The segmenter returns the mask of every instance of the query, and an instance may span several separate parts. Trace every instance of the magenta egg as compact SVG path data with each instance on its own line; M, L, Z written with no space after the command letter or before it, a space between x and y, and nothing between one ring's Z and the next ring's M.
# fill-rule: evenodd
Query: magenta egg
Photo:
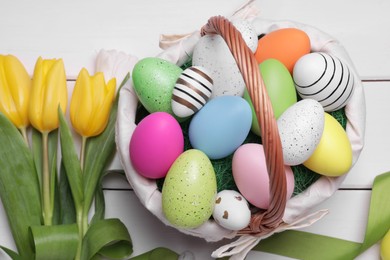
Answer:
M141 175L147 178L155 179L165 177L170 167L176 159L184 150L184 137L180 126L176 119L171 115L165 112L154 112L141 120L135 129L132 135L129 146L130 160L135 170Z
M268 174L263 147L261 144L252 143L248 143L239 147L235 152L233 156L232 165L233 176L236 184L241 194L253 205L261 209L265 209L269 208L270 196L269 178ZM286 179L287 183L287 199L291 198L294 188L294 176L290 166L285 166Z

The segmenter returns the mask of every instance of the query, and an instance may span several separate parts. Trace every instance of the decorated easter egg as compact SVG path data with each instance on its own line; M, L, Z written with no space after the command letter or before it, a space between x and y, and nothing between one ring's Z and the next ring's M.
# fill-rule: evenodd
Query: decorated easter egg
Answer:
M144 177L153 179L165 177L170 167L175 160L184 150L184 137L180 125L174 117L165 112L156 112L147 116L139 122L131 137L129 146L130 160L135 170Z
M309 158L312 154L320 141L324 128L324 111L321 105L316 101L312 99L306 99L298 102L289 108L281 115L277 121L281 143L282 143L284 161L286 165L296 165L301 164Z
M334 111L344 107L351 98L354 88L354 78L347 64L335 56L321 52L315 52L302 56L296 63L293 72L293 76L298 94L304 99L309 98L317 100L324 108L325 111Z
M190 142L193 148L201 150L211 159L221 159L233 153L244 141L250 130L252 118L251 109L248 103L242 97L234 96L221 96L211 100L199 111L194 115L190 123L188 133Z
M291 74L297 60L304 55L310 53L311 46L310 39L307 34L303 31L299 29L295 28L283 28L271 32L259 39L258 43L258 47L255 53L255 56L259 64L260 63L267 59L272 58L276 59L283 63Z
M257 50L258 40L257 33L252 24L250 21L242 19L233 19L232 23L236 29L240 32L243 39L247 45L251 50L253 53Z
M351 144L345 131L339 122L329 114L325 112L325 118L324 129L320 141L312 155L302 164L318 174L329 176L339 176L348 172L352 165L352 149Z
M381 254L381 259L384 260L390 260L390 229L389 229L383 238L381 242L380 250Z
M248 226L251 218L251 212L248 203L244 197L238 192L233 190L221 190L217 195L215 200L215 204L213 212L213 217L216 222L223 227L230 230L240 230Z
M232 161L232 169L234 180L240 192L250 203L259 208L266 209L269 207L270 197L269 177L265 159L264 149L261 144L252 143L248 143L239 147L234 153ZM294 190L294 176L290 166L285 166L286 179L287 183L287 200L291 197Z
M171 104L172 93L176 82L183 70L175 64L172 63L163 59L152 57L148 57L137 62L133 69L132 74L133 86L138 97L143 106L151 113L159 111L166 112L173 115Z
M200 226L210 218L213 211L217 189L216 178L214 170L210 161L204 153L195 149L190 149L181 154L175 161L169 170L164 182L162 190L162 209L168 221L176 227L189 228L194 228Z
M297 98L296 91L293 80L291 75L285 66L279 61L275 59L268 59L259 64L259 68L272 106L274 115L276 119L288 108L297 102ZM258 122L253 106L252 102L250 98L247 89L244 93L244 98L250 103L252 110L252 125L251 129L255 134L260 135L260 130Z
M190 116L196 112L205 105L209 98L212 92L213 85L213 81L208 70L202 67L197 66L193 66L184 70L178 79L173 90L172 99L172 109L175 115L182 118Z
M199 66L204 67L211 72L211 77L213 80L213 91L210 98L225 95L242 96L245 88L245 84L243 78L234 58L224 40L220 35L205 35L198 41L193 50L192 63L193 66Z

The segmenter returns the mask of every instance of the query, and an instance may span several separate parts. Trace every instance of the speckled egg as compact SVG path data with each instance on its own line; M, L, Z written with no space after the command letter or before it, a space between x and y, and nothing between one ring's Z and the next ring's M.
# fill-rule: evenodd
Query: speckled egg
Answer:
M256 31L250 21L241 19L233 19L232 23L236 29L240 32L243 39L247 45L251 50L254 53L256 51L258 44L258 39Z
M216 222L223 227L230 230L240 230L248 226L251 218L251 212L248 203L244 197L238 192L233 190L223 190L218 193L215 200L215 205L213 213L213 217Z
M197 43L193 50L192 65L204 67L211 72L211 76L214 82L213 92L210 98L224 95L241 96L243 95L245 87L245 83L234 58L222 37L218 35L204 35Z
M335 111L345 106L352 96L354 88L354 77L346 63L333 55L322 52L315 52L305 55L298 60L294 66L293 77L298 94L304 99L308 98L317 100L324 108L325 111Z
M347 173L350 169L352 165L352 157L353 157L351 144L345 131L339 122L329 114L325 113L324 129L319 143L312 155L302 164L317 173L322 175L335 177Z
M252 115L250 106L247 101L240 97L236 96L221 96L211 100L199 111L194 115L189 125L188 134L192 147L202 151L211 159L221 159L233 153L245 140L250 130L252 119Z
M235 152L232 161L232 169L234 180L240 192L250 203L259 208L266 209L269 207L270 199L270 189L269 178L263 146L261 144L253 143L246 143L238 148ZM290 198L294 190L294 175L290 166L285 166L285 169L287 189L286 199Z
M324 128L324 110L320 103L312 99L305 99L296 103L290 107L281 115L277 121L281 141L283 150L284 163L291 166L301 164L309 158L317 146L321 138Z
M162 209L168 221L174 226L182 228L194 228L200 226L210 218L213 211L215 199L217 192L217 184L214 169L208 157L201 151L194 149L190 149L181 154L175 161L171 167L165 179L162 190Z
M179 117L183 118L191 116L204 106L208 100L211 95L213 87L213 81L210 75L211 74L206 68L197 66L193 66L184 70L178 79L175 85L172 96L172 109L175 114Z
M168 114L174 115L171 105L172 92L176 82L183 70L175 64L172 63L163 59L152 57L148 57L137 62L133 69L132 74L133 86L138 97L143 106L151 113L160 111L170 113Z

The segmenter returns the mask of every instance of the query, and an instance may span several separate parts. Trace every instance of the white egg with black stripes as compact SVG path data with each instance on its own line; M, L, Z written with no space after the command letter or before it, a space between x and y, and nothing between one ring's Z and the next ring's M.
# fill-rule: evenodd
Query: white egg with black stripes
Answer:
M178 117L183 118L191 116L203 107L211 96L213 88L213 80L210 75L211 73L205 68L201 66L191 66L183 71L177 80L172 93L172 98L171 102L172 108L173 113Z
M336 56L328 54L324 52L312 52L301 57L296 63L293 70L293 78L296 89L299 95L303 99L307 99L309 98L318 101L327 112L335 111L345 106L353 95L354 87L354 78L351 69L347 63Z

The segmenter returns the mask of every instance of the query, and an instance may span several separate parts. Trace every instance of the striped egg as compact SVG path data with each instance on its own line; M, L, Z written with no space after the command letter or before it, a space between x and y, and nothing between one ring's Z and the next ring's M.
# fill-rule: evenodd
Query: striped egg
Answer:
M323 106L324 110L329 112L337 110L345 106L351 97L354 89L354 78L352 72L346 63L334 56L321 52L314 52L302 56L296 63L293 70L293 78L298 93L303 100L308 98L316 100Z
M203 67L199 66L193 66L184 70L176 82L174 89L173 89L171 105L172 105L172 110L176 116L183 118L193 115L195 113L205 105L211 95L213 86L213 81L208 70Z

